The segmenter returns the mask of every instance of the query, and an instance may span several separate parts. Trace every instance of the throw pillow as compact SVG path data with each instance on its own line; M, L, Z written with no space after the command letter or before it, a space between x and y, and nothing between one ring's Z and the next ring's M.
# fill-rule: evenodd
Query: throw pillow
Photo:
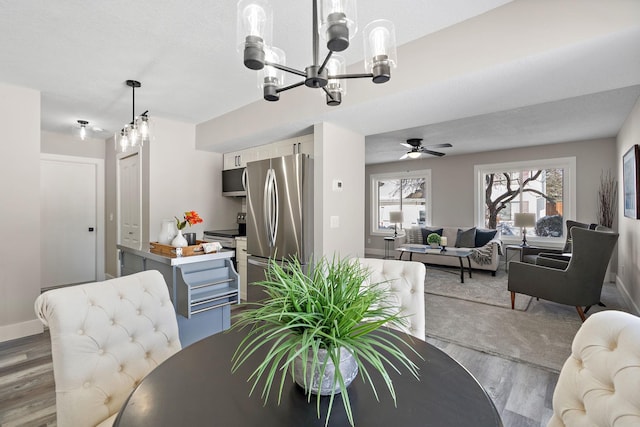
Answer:
M457 233L457 237L455 247L462 248L475 248L475 243L476 227L471 228L466 230L458 229Z
M422 244L422 236L420 227L414 226L410 227L412 228L406 229L406 243L411 244Z
M475 236L475 247L480 247L484 246L488 243L496 236L497 230L493 229L477 229Z
M422 235L422 244L427 245L428 245L427 238L429 234L435 233L439 235L440 236L442 236L443 230L443 228L436 229L434 228L423 227L422 229L421 227Z

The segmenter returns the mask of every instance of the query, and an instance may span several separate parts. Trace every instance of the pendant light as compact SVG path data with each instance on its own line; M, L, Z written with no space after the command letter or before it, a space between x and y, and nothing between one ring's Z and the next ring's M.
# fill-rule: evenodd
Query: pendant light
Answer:
M132 118L131 122L124 126L115 136L116 146L116 150L123 152L125 152L130 148L142 147L144 143L149 142L151 137L148 110L144 111L141 115L135 117L135 89L141 87L141 82L134 80L127 80L126 85L132 88Z

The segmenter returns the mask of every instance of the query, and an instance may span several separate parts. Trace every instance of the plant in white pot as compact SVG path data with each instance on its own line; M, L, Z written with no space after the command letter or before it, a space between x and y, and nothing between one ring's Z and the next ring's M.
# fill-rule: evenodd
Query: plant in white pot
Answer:
M441 240L441 236L439 234L435 233L430 233L427 237L427 242L432 248L436 248L440 247Z
M362 286L368 281L369 271L354 260L321 258L307 273L297 260L289 260L282 266L275 262L270 262L265 281L258 283L268 295L265 300L251 305L238 314L233 328L249 327L248 334L240 344L233 357L233 372L249 360L257 349L267 346L266 355L258 364L250 377L253 382L252 393L260 380L264 380L262 396L266 401L275 382L279 404L286 378L291 376L310 400L315 394L319 418L321 394L330 396L326 421L328 423L335 395L341 395L347 417L353 427L354 422L347 388L359 371L364 380L369 382L377 399L377 392L370 375L370 369L379 372L395 403L395 391L387 370L388 366L397 371L402 365L418 379L417 368L401 348L415 353L412 347L384 326L401 324L403 320L398 308L389 307L387 291L377 284Z

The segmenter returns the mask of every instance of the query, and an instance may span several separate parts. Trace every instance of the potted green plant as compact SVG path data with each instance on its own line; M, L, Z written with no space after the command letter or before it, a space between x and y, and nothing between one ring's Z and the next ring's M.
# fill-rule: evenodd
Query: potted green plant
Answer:
M359 371L365 381L369 382L377 399L377 392L369 373L372 369L380 373L395 403L395 391L386 367L399 368L391 363L396 362L405 367L417 378L417 368L401 348L414 352L413 348L384 326L402 324L403 320L398 308L388 306L388 294L380 284L362 285L368 281L369 271L354 260L333 258L330 262L324 257L306 271L298 261L290 260L281 265L270 261L265 280L255 284L262 286L268 297L236 314L233 328L248 328L248 334L239 345L233 357L233 372L248 361L258 348L267 347L266 356L259 361L250 378L253 382L252 393L260 380L264 380L262 396L266 401L275 382L280 403L284 383L289 376L299 385L309 400L316 394L318 417L320 417L320 395L330 396L326 421L328 423L335 395L340 393L350 425L354 425L347 387Z
M427 237L427 242L431 247L436 248L440 247L441 240L441 236L436 233L430 233Z

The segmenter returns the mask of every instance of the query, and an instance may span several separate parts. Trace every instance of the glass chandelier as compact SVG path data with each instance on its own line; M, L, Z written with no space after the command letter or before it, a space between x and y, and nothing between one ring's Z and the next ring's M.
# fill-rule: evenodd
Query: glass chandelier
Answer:
M141 115L135 117L135 89L141 87L141 82L134 80L127 80L126 85L132 88L132 118L131 122L127 124L115 135L116 149L122 152L126 152L130 148L142 147L144 143L149 142L151 136L150 133L150 125L148 111L144 111Z
M258 71L259 85L263 90L264 99L270 101L278 101L281 92L303 85L312 88L321 88L326 95L327 105L335 106L341 104L342 98L346 93L346 79L359 78L371 78L374 83L384 83L390 80L391 69L397 66L395 31L393 23L387 20L377 20L370 23L364 28L364 60L365 72L361 74L346 74L346 66L344 58L334 53L346 50L357 31L356 0L321 0L318 10L318 0L313 0L312 33L313 63L302 71L286 66L284 51L272 45L273 21L272 9L267 0L239 0L237 7L237 36L238 50L243 52L245 67ZM284 87L284 72L303 77L301 81ZM329 51L321 64L319 61L319 37L323 38Z

